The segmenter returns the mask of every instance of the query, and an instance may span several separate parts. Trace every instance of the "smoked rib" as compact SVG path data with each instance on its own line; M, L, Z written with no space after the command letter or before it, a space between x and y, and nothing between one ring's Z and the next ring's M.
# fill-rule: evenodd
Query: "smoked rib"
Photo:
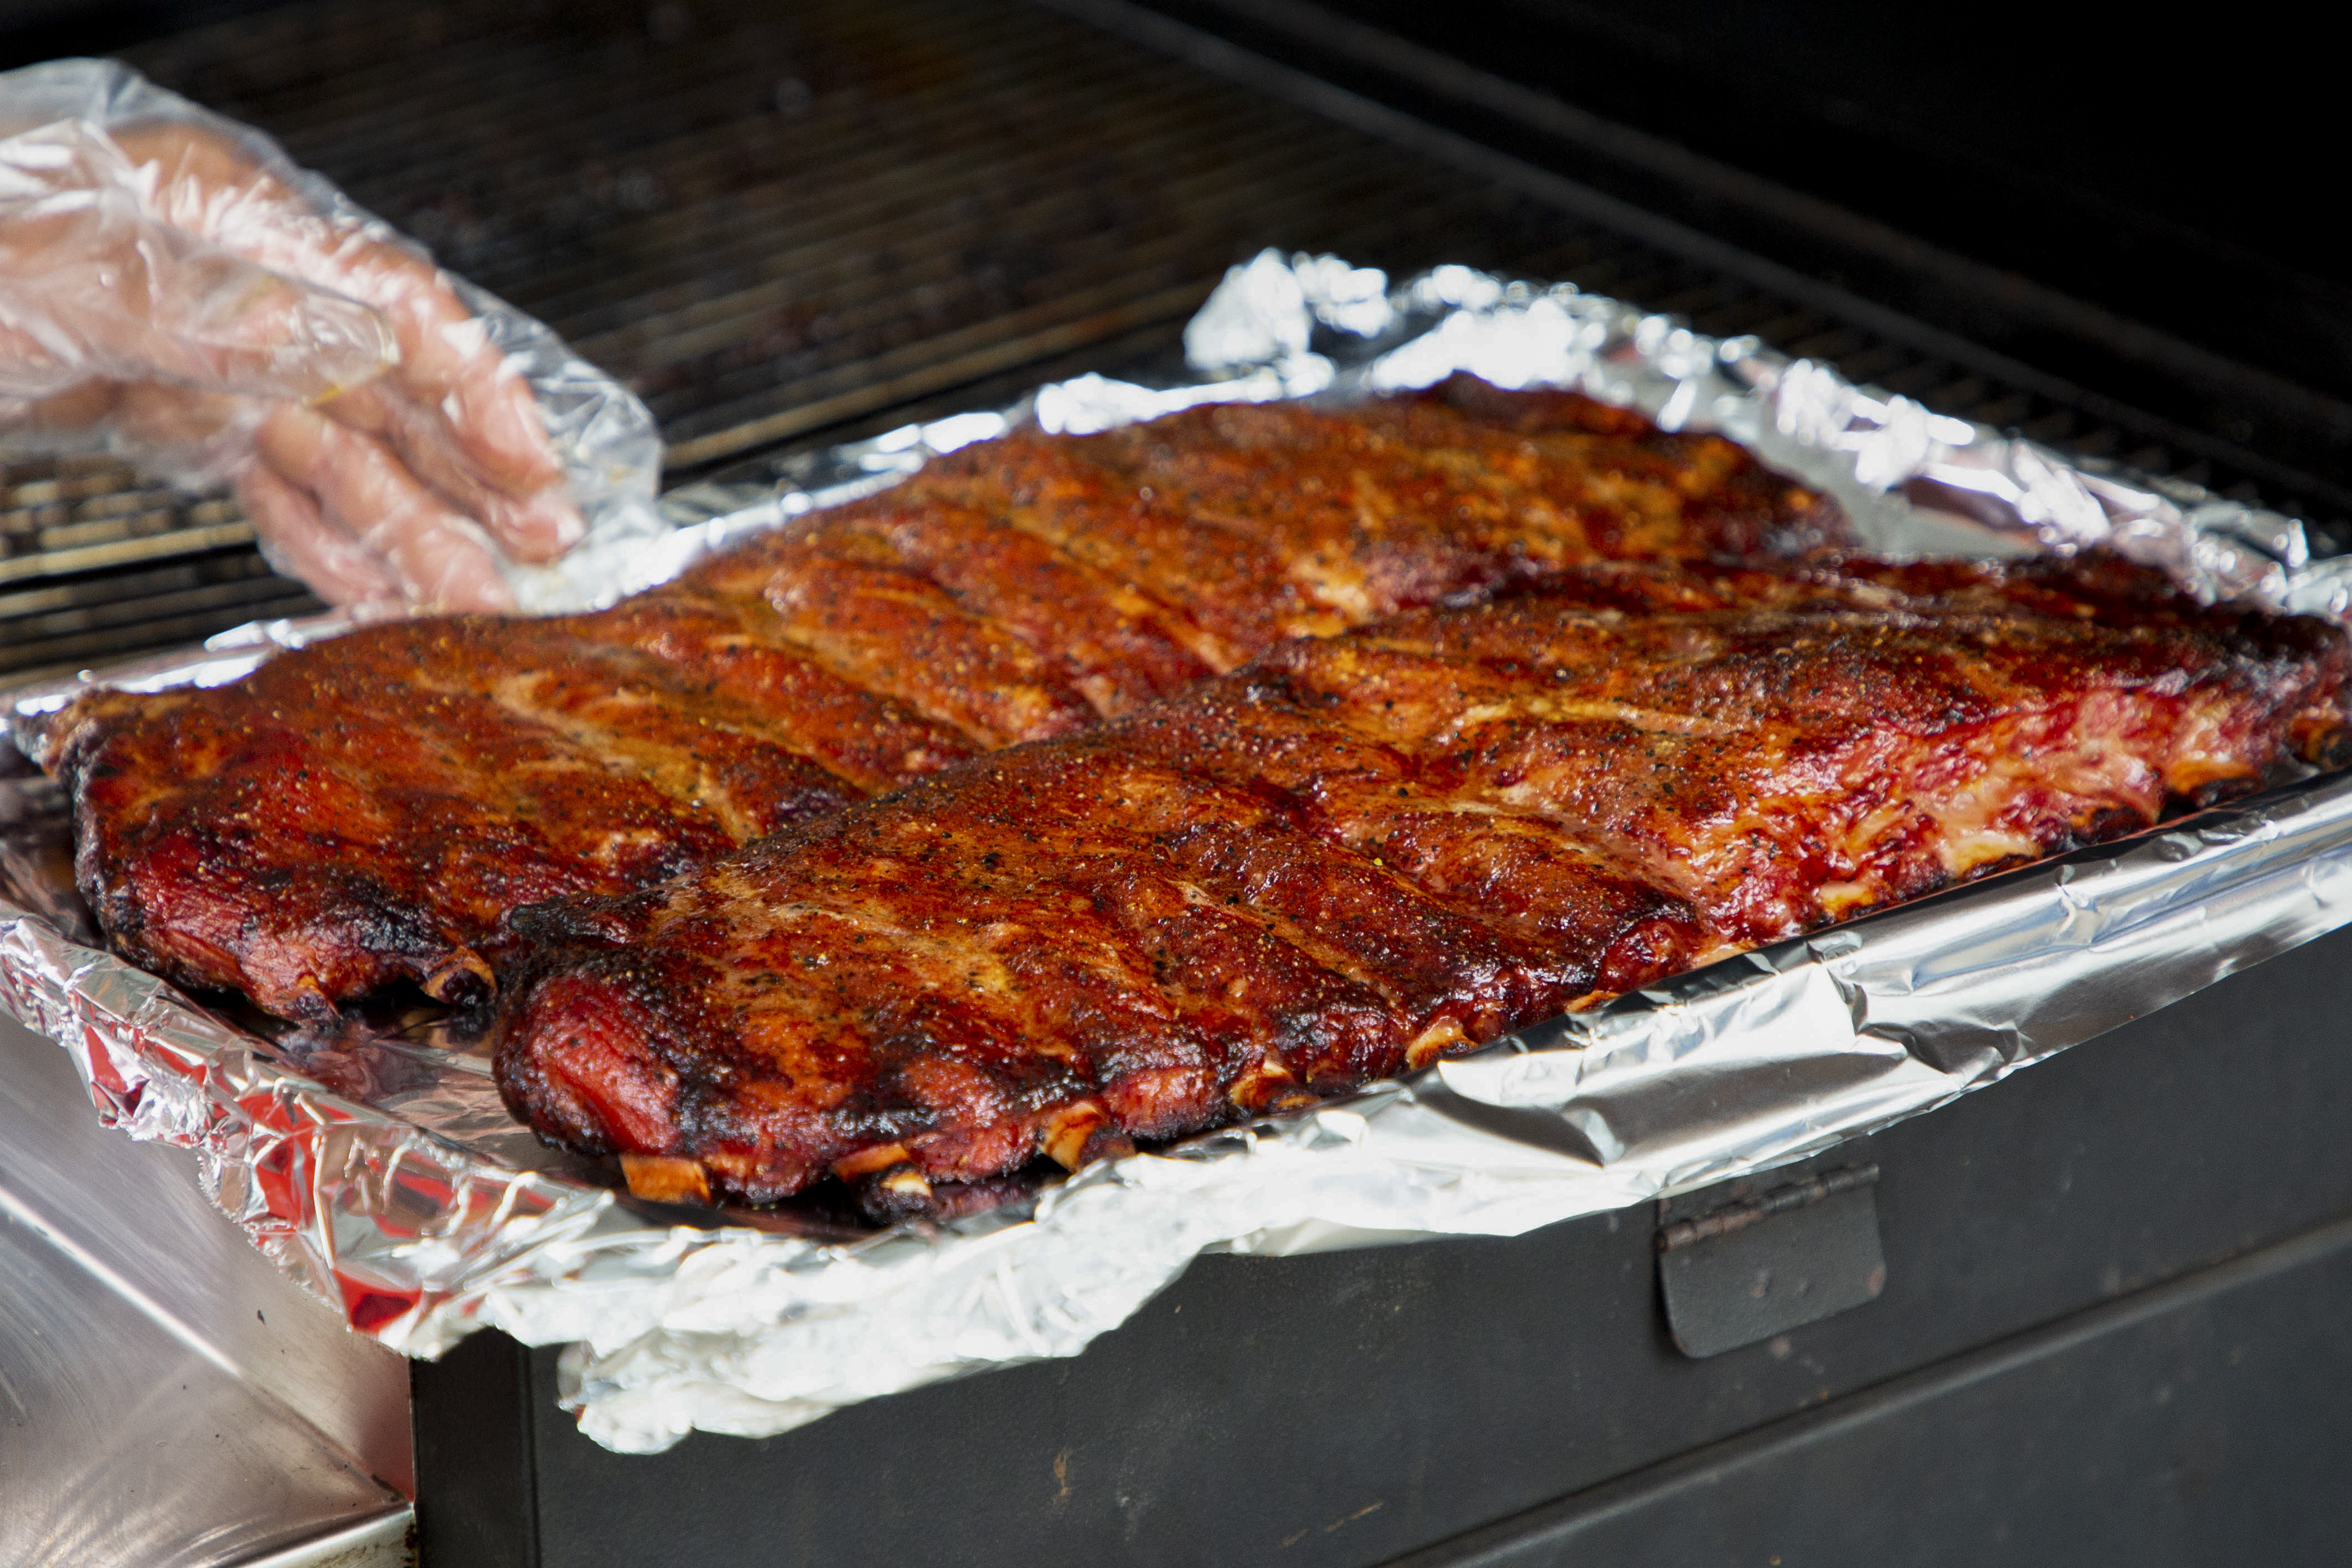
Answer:
M324 1019L343 1001L404 979L451 1000L488 991L514 907L551 895L617 894L702 863L739 844L1010 743L1067 736L1184 689L1290 638L1328 635L1415 605L1470 601L1603 559L1789 556L1840 538L1833 512L1717 437L1675 435L1570 392L1506 393L1464 380L1408 398L1333 412L1292 405L1213 407L1083 440L1022 433L950 455L891 492L800 520L602 613L542 621L459 616L379 625L278 657L245 680L220 688L90 695L50 726L45 759L73 789L81 888L112 942L134 959L194 988L237 989L282 1017Z
M1624 566L1559 573L1541 589L1471 608L1415 611L1340 637L1281 643L1242 668L1078 735L970 758L887 797L796 825L667 883L619 897L559 900L517 915L520 952L500 998L497 1066L510 1107L551 1140L651 1161L687 1187L772 1200L832 1174L861 1184L877 1212L1049 1155L1064 1161L1366 1082L1706 961L2074 845L2112 837L2315 763L2334 763L2345 739L2346 638L2324 622L2195 606L2139 569L2095 558L2012 568L1863 562L1797 570Z

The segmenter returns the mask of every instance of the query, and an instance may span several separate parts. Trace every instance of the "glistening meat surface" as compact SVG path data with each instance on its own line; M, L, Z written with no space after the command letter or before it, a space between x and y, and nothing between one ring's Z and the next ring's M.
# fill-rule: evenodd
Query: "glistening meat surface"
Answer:
M278 657L249 678L220 688L92 695L52 725L45 759L74 790L81 888L112 941L131 958L188 986L242 990L273 1013L320 1020L350 998L404 979L453 1000L488 990L516 905L561 894L614 894L701 863L751 839L1008 743L1073 734L1223 671L1286 638L1330 634L1413 605L1475 599L1602 559L1790 554L1836 538L1834 516L1720 438L1668 434L1571 392L1507 393L1464 381L1413 397L1334 413L1291 405L1208 408L1085 440L1022 433L953 454L889 493L798 521L603 613L542 621L458 616L374 627Z
M1474 608L1412 612L1339 638L1281 643L1240 670L1079 736L980 757L630 896L558 901L520 913L513 926L530 945L502 993L497 1068L510 1105L545 1134L587 1151L624 1153L648 1190L776 1198L832 1173L862 1185L878 1211L1050 1155L1068 1165L1133 1138L1163 1138L1395 1071L1712 958L2156 821L2166 810L2240 792L2334 753L2344 737L2345 637L2321 622L2196 607L2137 570L2101 559L2011 569L1850 562L1841 571L1630 568L1565 573L1541 591Z

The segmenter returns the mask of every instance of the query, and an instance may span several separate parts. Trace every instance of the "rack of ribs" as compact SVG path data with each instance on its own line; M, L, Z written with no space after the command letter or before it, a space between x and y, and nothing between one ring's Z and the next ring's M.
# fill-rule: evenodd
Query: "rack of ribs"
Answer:
M132 959L194 988L239 990L280 1017L323 1021L346 1000L404 980L453 1002L488 995L513 908L551 895L622 894L999 746L1076 733L1237 665L1286 639L1328 635L1414 606L1475 601L1601 559L1790 556L1841 538L1835 511L1717 437L1660 433L1638 416L1568 392L1507 392L1463 381L1345 411L1231 404L1083 439L1021 433L949 455L890 492L800 520L602 613L539 620L448 616L376 625L278 658L226 687L86 695L47 727L43 758L76 799L79 882L103 930Z
M2194 605L2142 570L2097 557L2022 566L1593 567L1475 607L1413 611L1342 636L1278 642L1244 666L1088 730L958 762L885 797L798 823L670 882L617 897L562 899L523 910L497 1018L497 1074L511 1108L549 1139L623 1160L646 1194L770 1200L837 1176L877 1215L919 1208L1044 1155L1066 1165L1362 1084L1709 960L2084 843L2341 758L2347 739L2345 633L2322 621Z

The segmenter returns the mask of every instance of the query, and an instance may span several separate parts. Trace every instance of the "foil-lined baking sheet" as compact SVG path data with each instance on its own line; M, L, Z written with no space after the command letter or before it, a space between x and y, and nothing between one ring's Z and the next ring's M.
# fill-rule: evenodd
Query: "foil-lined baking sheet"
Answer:
M106 1121L197 1150L207 1193L282 1267L385 1343L429 1356L484 1325L535 1343L564 1343L564 1398L591 1437L617 1450L657 1451L696 1428L761 1436L940 1377L1082 1350L1208 1250L1276 1253L1451 1234L1509 1235L1772 1166L1916 1113L2352 921L2352 778L2324 778L1704 969L1323 1105L1094 1166L986 1214L874 1230L813 1205L693 1212L632 1198L601 1164L542 1147L503 1110L483 1051L433 1009L362 1015L331 1035L200 1006L100 948L72 893L59 791L45 779L0 779L0 1003L70 1052ZM1333 258L1264 256L1233 272L1186 331L1196 383L1150 388L1090 376L1041 389L1013 411L964 414L803 458L774 491L685 490L667 500L677 529L577 576L561 602L593 604L663 580L731 539L898 481L930 456L1024 423L1081 433L1211 400L1360 397L1469 371L1504 386L1573 385L1676 428L1718 430L1839 499L1871 548L1889 554L1985 554L2103 543L2165 567L2199 592L2344 617L2352 607L2352 564L2315 556L2300 523L2179 485L2077 461L1863 387L1749 340L1717 341L1609 298L1445 267L1402 285ZM148 686L233 680L275 651L349 628L325 618L247 628L188 654L93 678ZM89 676L16 695L21 732L90 683Z

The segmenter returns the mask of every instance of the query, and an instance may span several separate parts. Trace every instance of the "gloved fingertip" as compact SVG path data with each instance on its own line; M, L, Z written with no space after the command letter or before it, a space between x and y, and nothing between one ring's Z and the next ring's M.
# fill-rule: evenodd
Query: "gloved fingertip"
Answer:
M488 481L513 497L528 497L560 481L563 472L530 382L519 374L501 369L470 378L451 389L437 404L441 415Z
M400 348L390 323L378 311L362 302L320 290L308 290L293 314L291 341L280 349L280 358L309 381L306 401L321 402L370 381L400 363Z
M559 485L517 501L498 506L494 530L514 559L532 565L555 559L578 543L587 531L582 514Z
M431 611L445 613L486 612L508 612L517 608L514 596L504 581L493 574L471 573L441 584L436 591L422 598Z
M568 497L562 497L559 503L560 512L557 520L557 532L559 549L567 550L583 540L588 530L588 526L583 514Z

